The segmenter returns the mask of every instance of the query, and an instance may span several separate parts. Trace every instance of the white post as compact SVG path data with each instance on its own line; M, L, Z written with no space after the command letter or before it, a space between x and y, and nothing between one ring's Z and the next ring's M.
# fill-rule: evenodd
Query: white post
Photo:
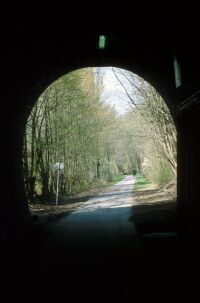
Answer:
M58 204L58 198L59 184L59 178L60 168L60 164L59 162L57 173L57 184L56 197L56 207Z

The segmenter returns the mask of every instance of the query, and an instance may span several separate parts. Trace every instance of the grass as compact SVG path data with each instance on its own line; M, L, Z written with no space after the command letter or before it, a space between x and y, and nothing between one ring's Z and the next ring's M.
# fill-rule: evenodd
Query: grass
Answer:
M141 175L137 175L136 178L134 186L135 191L136 190L140 190L147 189L152 183L145 177Z
M124 179L125 175L115 175L112 177L112 181L110 181L106 182L105 188L106 187L110 187L114 185L118 182Z
M114 175L112 176L112 180L110 181L104 181L106 180L98 181L97 184L93 187L95 188L99 188L110 187L114 185L118 182L124 179L125 175L119 174L121 175Z

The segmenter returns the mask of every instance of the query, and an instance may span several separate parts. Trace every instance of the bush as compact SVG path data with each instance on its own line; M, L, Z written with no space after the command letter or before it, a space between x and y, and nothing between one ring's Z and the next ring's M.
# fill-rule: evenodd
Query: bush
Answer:
M145 174L149 180L153 183L157 184L158 186L162 186L168 184L173 178L173 174L169 165L166 160L161 159L158 163L154 163L154 165L153 165L146 170L145 169Z

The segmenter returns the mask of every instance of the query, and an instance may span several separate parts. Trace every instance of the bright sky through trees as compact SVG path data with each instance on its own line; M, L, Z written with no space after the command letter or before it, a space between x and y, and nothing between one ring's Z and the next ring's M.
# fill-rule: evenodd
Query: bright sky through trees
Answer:
M104 67L106 68L101 68L101 71L100 71L103 75L103 80L104 94L103 98L106 103L110 104L116 108L117 112L121 115L130 110L130 101L124 92L124 90L117 79L116 78L113 72L110 67Z
M26 190L29 201L34 200L39 195L45 199L55 197L56 179L54 164L58 162L64 163L64 168L61 175L59 192L63 195L72 195L88 189L93 184L100 181L111 181L114 175L126 172L132 175L133 171L143 173L153 182L157 184L165 184L176 177L176 131L171 115L162 98L154 88L143 79L136 75L123 69L108 67L92 67L71 72L58 79L47 88L38 99L27 121L26 133L23 153L24 175Z

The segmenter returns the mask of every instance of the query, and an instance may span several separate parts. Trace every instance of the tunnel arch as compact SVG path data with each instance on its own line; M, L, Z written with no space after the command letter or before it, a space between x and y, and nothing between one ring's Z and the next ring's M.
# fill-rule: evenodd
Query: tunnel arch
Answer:
M186 235L186 240L193 233L194 242L198 249L200 225L200 206L199 202L200 194L199 180L200 176L200 146L199 142L200 122L199 118L200 112L200 96L196 93L199 89L199 70L200 66L199 53L199 47L196 41L198 36L192 21L192 26L184 14L171 20L169 13L163 24L163 17L160 23L161 27L157 26L157 13L154 19L155 29L151 25L152 19L147 22L143 17L145 32L134 30L139 25L130 18L129 37L123 39L124 34L127 30L124 25L123 33L119 39L119 43L128 42L117 50L113 48L100 54L95 50L91 48L96 39L88 38L84 44L86 31L76 32L76 38L74 38L74 30L63 26L61 38L65 41L66 33L71 35L66 42L57 41L52 43L52 34L47 21L45 31L41 32L41 28L33 22L32 32L24 23L23 35L14 28L9 30L9 35L5 34L6 38L2 45L3 54L2 59L3 69L1 73L3 77L1 125L2 141L1 153L2 165L2 180L1 228L2 244L7 243L13 240L15 229L20 225L23 229L29 219L29 215L27 211L23 192L21 188L21 149L26 119L39 95L58 75L62 75L63 69L68 72L77 68L95 65L112 65L127 69L140 75L151 83L159 92L168 105L177 127L178 137L178 194L180 231L182 235ZM187 277L191 277L191 270L186 275L184 270L191 265L191 260L196 259L192 263L193 267L199 266L199 250L189 250L181 265L184 265L182 282L179 289L180 291L185 287L190 289L190 284L196 284L195 294L198 287L193 278L190 283ZM183 86L176 91L172 63L174 53L179 53L181 60L181 67L187 78ZM186 108L177 115L176 107L187 99ZM10 262L10 251L20 243L16 240L6 256ZM144 41L144 33L149 34L148 45ZM53 36L57 35L55 21L51 28L54 29ZM98 33L99 20L95 17L96 29ZM141 44L132 40L135 34ZM15 276L17 281L19 277L20 268ZM59 19L58 26L58 33L61 29ZM122 23L117 21L122 32ZM88 27L88 33L91 27L91 21ZM45 36L48 32L49 40ZM21 287L21 278L18 286ZM37 41L40 34L41 40ZM163 26L166 29L163 34ZM153 43L149 39L153 37ZM190 290L194 290L193 285Z
M80 69L92 67L107 67L111 66L122 69L126 70L142 78L147 82L151 84L162 97L166 104L172 116L176 125L177 122L177 116L176 111L174 105L172 101L174 97L175 82L170 84L173 89L167 92L167 86L165 89L166 83L160 79L159 79L158 75L154 75L150 71L144 70L138 65L140 64L131 65L124 62L120 63L120 58L117 62L116 59L112 60L111 58L105 60L105 59L94 58L96 59L91 60L87 63L80 62L75 65L69 67L63 66L59 66L51 70L46 72L38 77L33 85L30 89L30 93L31 97L27 99L29 105L26 114L30 114L30 112L39 96L44 92L47 87L48 87L57 80L63 76L69 73ZM173 70L171 70L171 75L173 78ZM88 61L86 58L86 62Z
M12 122L8 132L7 122L3 120L3 128L8 135L7 146L5 153L8 158L12 160L9 165L13 173L9 188L6 186L8 192L12 185L13 199L16 203L11 206L6 204L5 211L10 217L10 208L14 209L11 216L14 223L24 226L30 218L22 185L23 184L21 167L22 150L25 126L28 117L34 104L41 93L54 81L64 74L77 69L86 67L103 66L114 66L128 70L140 76L156 88L165 101L170 111L176 125L178 136L178 192L179 209L183 208L183 213L188 213L188 204L187 199L188 191L183 191L183 185L186 181L185 180L183 165L184 158L183 154L184 134L189 130L185 128L182 116L177 115L176 107L180 100L184 87L177 91L175 87L173 64L173 53L167 49L159 55L159 50L151 49L150 54L145 52L122 47L117 50L113 49L112 47L104 52L100 52L94 48L89 49L91 45L81 51L75 44L76 50L73 47L69 50L67 46L54 48L48 53L45 52L46 45L41 53L33 48L32 53L28 53L25 58L21 58L18 50L17 54L19 57L13 66L13 76L15 80L12 91L8 89L8 96L9 100L16 100L12 103L13 109ZM182 214L182 209L180 215L181 221L183 221L182 228L185 229L185 220L187 220L187 215ZM20 58L25 61L24 65L20 66L19 59ZM1 221L7 226L5 219ZM31 64L27 64L30 60L32 58ZM188 90L186 90L185 97L188 93Z
M83 70L88 67L87 65L83 67L83 64L80 68L75 68L69 69L68 68L66 73L66 68L64 68L58 72L53 73L53 74L41 79L41 81L37 82L40 84L35 85L34 90L36 93L34 100L32 103L32 108L30 105L29 108L30 111L34 107L34 105L37 101L39 96L49 87L63 76L75 71ZM123 68L123 70L128 71L137 76L141 77L144 81L148 83L160 94L157 90L151 83L146 81L146 79L142 78L141 75L136 74L129 70ZM96 66L97 65L91 66L90 64L89 68L104 67L110 67L108 66L103 66L105 65L99 66L100 65ZM120 64L116 67L122 69ZM30 112L28 112L27 113L29 117ZM174 118L171 114L173 121L174 119ZM168 109L170 108L167 105ZM164 102L166 103L165 99Z

